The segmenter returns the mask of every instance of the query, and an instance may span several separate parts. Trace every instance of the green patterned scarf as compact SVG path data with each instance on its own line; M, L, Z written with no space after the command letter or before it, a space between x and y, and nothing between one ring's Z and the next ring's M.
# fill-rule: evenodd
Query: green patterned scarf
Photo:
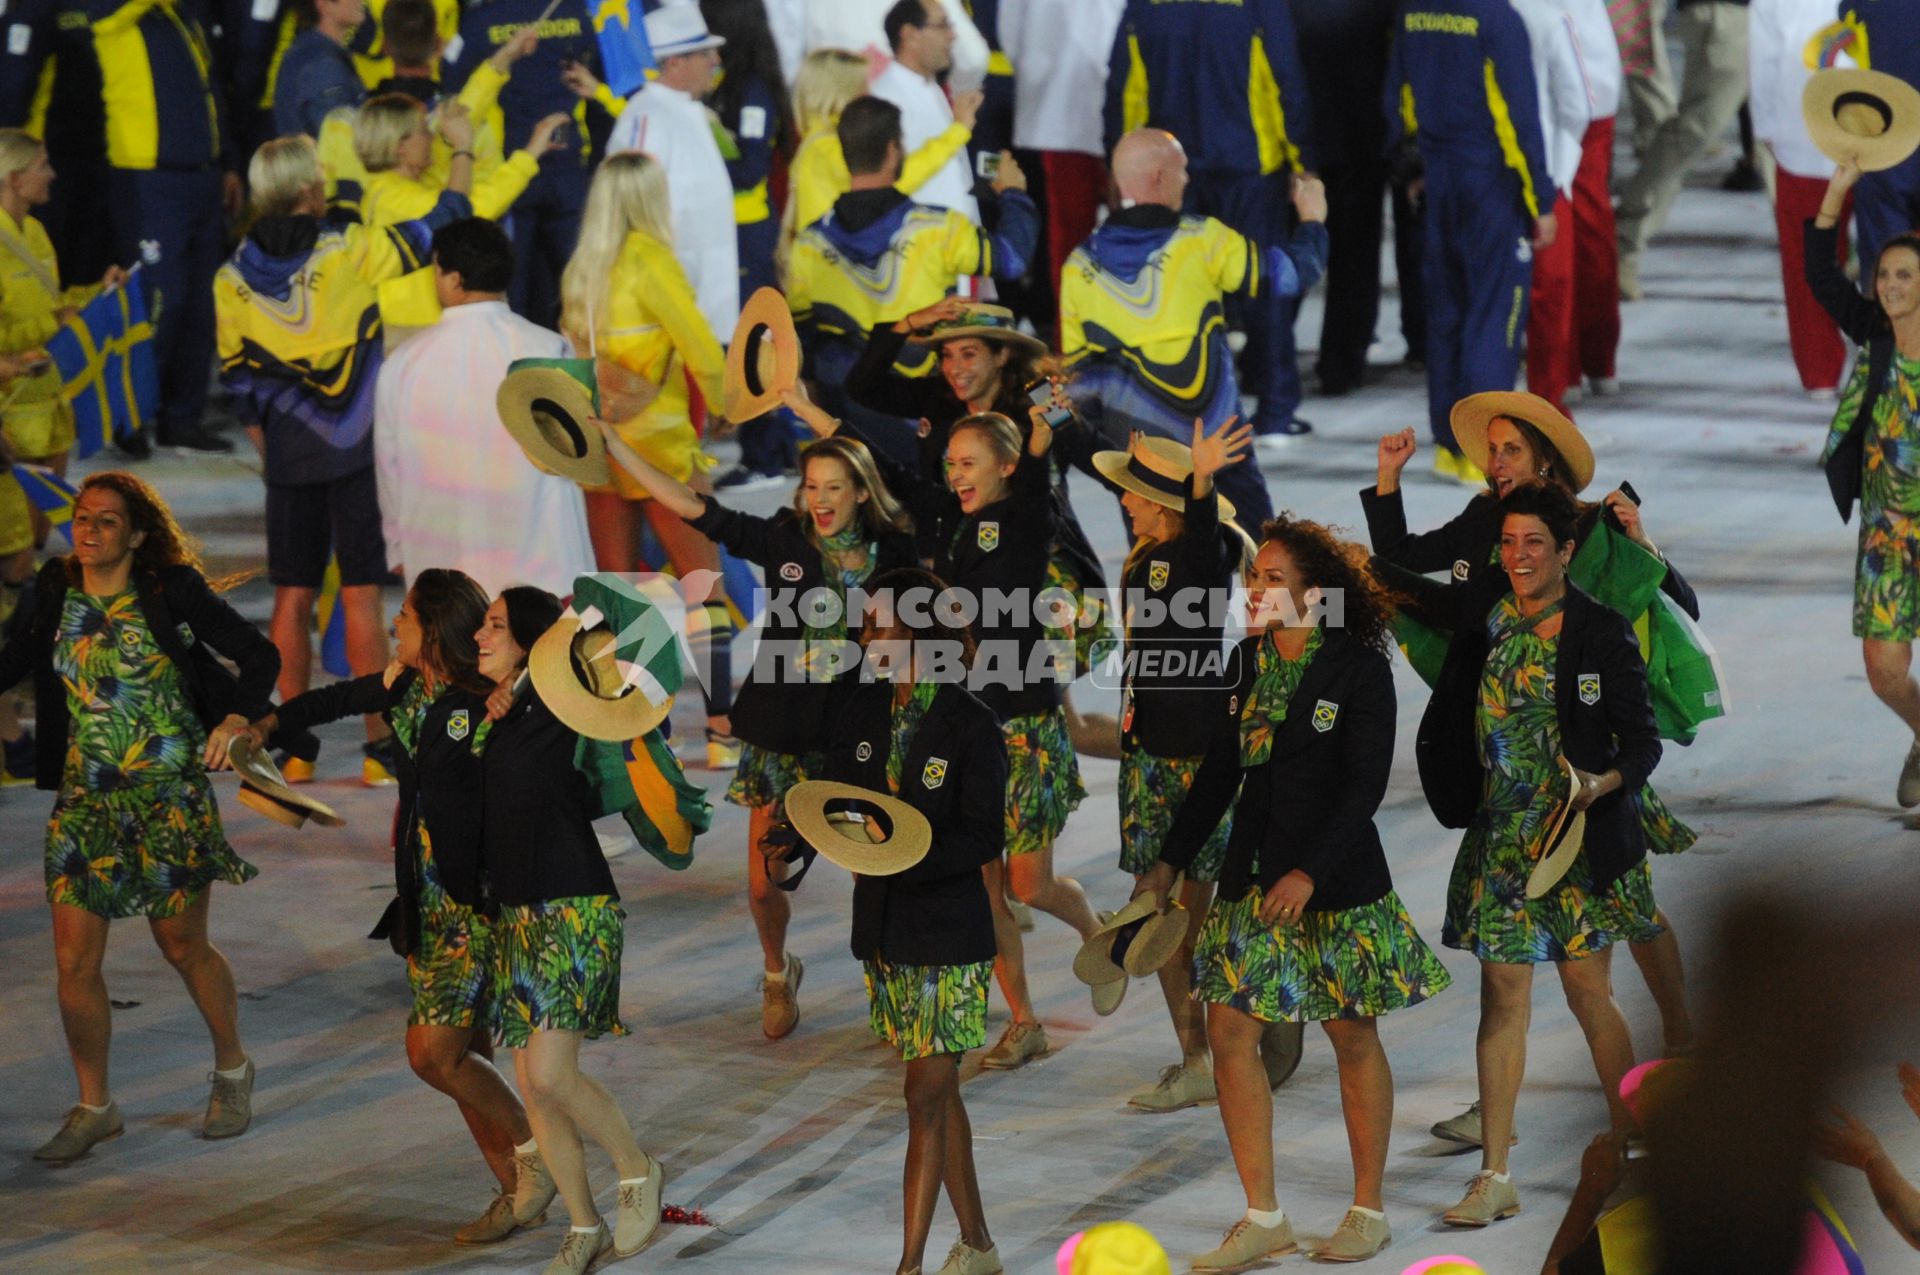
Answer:
M1492 645L1497 645L1515 636L1531 632L1552 617L1561 613L1565 596L1549 604L1530 617L1520 612L1517 598L1509 594L1495 610L1489 621L1489 638Z
M1302 653L1296 660L1281 657L1270 638L1263 635L1257 646L1255 677L1246 702L1242 707L1240 725L1240 758L1243 768L1264 764L1271 756L1275 729L1286 720L1289 704L1307 668L1323 644L1323 630L1316 626L1310 633Z
M837 556L858 547L864 538L864 530L857 518L840 532L819 538L825 583L840 597L840 619L833 624L816 625L802 621L807 650L806 665L809 671L824 664L828 650L848 637L846 593L872 576L878 553L877 542L866 543L866 561L857 568L843 567L837 560Z
M905 704L894 702L890 718L891 727L886 769L889 791L897 795L900 789L901 773L909 743L938 691L938 683L916 682Z

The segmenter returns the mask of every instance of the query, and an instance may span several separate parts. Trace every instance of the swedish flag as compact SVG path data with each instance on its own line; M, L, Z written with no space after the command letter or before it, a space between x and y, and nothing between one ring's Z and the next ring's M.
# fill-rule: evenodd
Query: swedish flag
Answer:
M630 96L646 85L649 72L658 69L643 27L634 21L632 12L640 0L596 0L592 20L599 42L605 82L613 93L621 97Z
M72 546L71 520L78 490L48 467L22 463L13 463L10 470L32 504L46 516L50 524L60 530Z
M105 291L62 327L46 346L63 382L63 392L74 408L77 456L84 459L103 449L114 438L138 433L158 405L159 387L147 286L142 268L136 267L123 286Z

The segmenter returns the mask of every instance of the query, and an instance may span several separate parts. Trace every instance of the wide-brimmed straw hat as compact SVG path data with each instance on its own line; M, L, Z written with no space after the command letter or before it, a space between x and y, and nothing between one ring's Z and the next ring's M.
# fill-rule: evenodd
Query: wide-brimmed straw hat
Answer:
M1529 856L1536 861L1527 881L1526 894L1529 899L1541 898L1555 887L1569 870L1584 844L1585 811L1573 811L1572 802L1580 787L1572 764L1562 755L1558 760L1558 769L1535 799L1552 803L1548 818L1528 848Z
M571 606L535 643L528 657L528 671L543 702L564 725L589 738L615 742L633 741L649 733L666 718L683 676L674 627L660 609L626 582L611 574L577 577Z
M937 324L929 332L912 338L920 343L937 345L952 340L969 337L1010 345L1033 357L1045 356L1048 351L1043 341L1018 330L1013 312L1005 307L988 304L972 304L962 318Z
M590 418L598 413L597 373L593 359L515 359L496 393L496 406L503 425L536 467L589 487L604 487L613 482L603 436Z
M242 735L233 739L228 745L228 761L241 780L238 798L241 803L275 821L289 827L300 828L310 819L321 826L340 827L345 821L328 806L288 785L268 752L256 746L251 736Z
M1566 463L1572 475L1576 494L1591 483L1596 466L1591 446L1570 419L1540 396L1520 391L1488 391L1468 396L1456 402L1449 416L1460 454L1484 469L1489 453L1488 431L1494 418L1505 418L1522 421L1540 432Z
M1193 471L1191 449L1185 445L1159 436L1136 435L1128 449L1097 452L1092 459L1096 469L1113 484L1165 507L1184 513L1186 505L1186 484ZM1235 506L1216 489L1219 519L1224 522L1235 518Z
M925 815L904 800L881 792L849 784L810 779L794 785L782 799L787 819L801 840L830 861L851 872L867 876L889 876L909 869L926 857L931 844L931 826Z
M802 360L800 344L786 298L777 289L766 287L757 290L746 302L727 351L724 408L728 421L738 423L754 419L780 405L782 395L797 385Z
M1178 899L1178 877L1174 888L1170 889L1164 902L1151 894L1140 895L1103 922L1079 950L1073 962L1074 974L1084 983L1095 986L1130 977L1143 977L1157 972L1173 956L1187 932L1190 916Z
M1837 162L1853 161L1865 173L1897 167L1920 147L1920 90L1891 75L1866 69L1833 67L1819 70L1809 77L1802 92L1802 109L1809 136L1821 152Z

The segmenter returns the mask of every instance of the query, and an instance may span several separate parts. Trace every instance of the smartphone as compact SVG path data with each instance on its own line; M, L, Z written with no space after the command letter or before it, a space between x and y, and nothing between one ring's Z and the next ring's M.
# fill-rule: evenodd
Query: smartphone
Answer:
M1025 387L1032 405L1045 408L1053 402L1054 386L1052 382L1043 376ZM1053 407L1045 413L1043 418L1050 427L1057 429L1072 419L1072 413L1064 408Z
M979 178L984 181L991 182L997 177L1002 161L1002 155L998 152L981 151L976 156L976 171Z
M1619 487L1619 491L1637 508L1642 504L1641 499L1630 483L1623 481ZM1616 513L1612 508L1608 507L1605 512L1605 516L1609 524L1617 530L1625 531Z

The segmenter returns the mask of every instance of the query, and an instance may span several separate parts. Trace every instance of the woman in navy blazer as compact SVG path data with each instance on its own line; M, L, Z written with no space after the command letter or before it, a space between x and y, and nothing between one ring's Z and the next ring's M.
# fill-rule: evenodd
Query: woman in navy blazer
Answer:
M1201 927L1193 963L1193 996L1204 1003L1221 1113L1249 1207L1216 1250L1195 1260L1195 1270L1234 1270L1295 1248L1295 1237L1275 1194L1269 1081L1260 1051L1274 1024L1319 1021L1335 1048L1354 1171L1353 1207L1318 1253L1332 1260L1364 1261L1389 1241L1381 1190L1392 1121L1392 1075L1375 1027L1377 1016L1424 1001L1448 986L1449 976L1414 927L1396 893L1374 819L1386 790L1395 745L1396 707L1390 663L1392 600L1366 569L1364 550L1337 540L1321 525L1285 516L1266 525L1249 584L1250 637L1239 645L1228 696L1216 710L1205 757L1141 888L1164 896L1178 871L1189 869L1230 809L1232 823L1217 895Z
M987 999L996 951L994 918L983 869L1000 861L1005 835L1006 748L995 712L961 684L975 648L968 632L941 622L933 602L948 586L929 571L908 567L873 579L871 609L860 635L868 659L838 717L824 764L828 777L878 792L890 792L926 816L933 836L927 855L903 873L855 877L851 949L864 968L872 1029L902 1054L909 1125L904 1184L904 1233L899 1272L920 1272L933 1212L944 1184L961 1233L942 1270L999 1271L1002 1267L985 1223L958 1073L962 1054L985 1045ZM953 678L936 679L940 667L956 670ZM886 669L883 655L905 657Z

